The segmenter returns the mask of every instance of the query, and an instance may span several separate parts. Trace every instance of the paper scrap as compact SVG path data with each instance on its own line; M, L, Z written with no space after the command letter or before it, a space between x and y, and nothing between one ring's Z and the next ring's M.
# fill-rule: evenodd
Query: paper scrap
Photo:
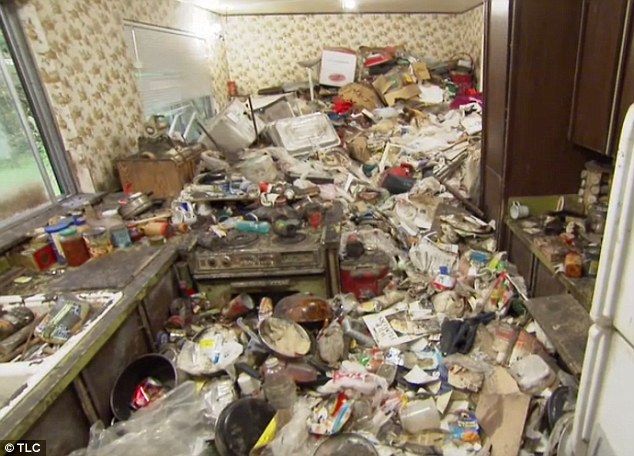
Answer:
M412 384L419 385L424 385L438 380L440 375L438 372L437 372L432 375L428 374L427 372L416 365L409 373L404 376L404 379L408 382Z
M363 320L379 348L387 348L409 342L420 337L419 335L415 335L407 334L399 336L394 330L386 317L400 311L400 308L396 307L374 314L367 315L363 317Z
M420 98L424 103L433 104L437 104L442 103L444 99L443 94L443 90L439 86L428 84L423 85L419 86L420 90Z
M445 393L440 395L436 398L436 406L441 415L444 415L446 409L449 404L450 398L451 400L452 391L449 391Z
M442 265L452 269L457 259L457 255L443 250L438 247L430 241L424 239L416 245L411 248L409 252L410 259L415 267L420 271L432 274L438 273Z
M478 113L474 113L465 117L461 120L461 124L466 131L468 135L473 135L482 131L482 118Z

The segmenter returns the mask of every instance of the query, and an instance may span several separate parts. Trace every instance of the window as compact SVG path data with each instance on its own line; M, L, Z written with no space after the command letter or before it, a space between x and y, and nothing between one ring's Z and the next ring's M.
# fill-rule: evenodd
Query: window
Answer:
M66 160L66 154L38 75L17 15L16 6L13 1L0 2L0 23L2 27L0 35L0 227L14 222L40 208L48 207L67 195L75 193L76 188Z
M5 220L15 215L51 202L61 195L61 191L52 169L49 157L44 146L27 101L26 95L19 81L15 65L9 53L3 34L0 38L0 219Z
M146 118L155 115L164 115L172 125L172 130L180 133L189 141L195 140L199 134L195 121L208 119L214 114L211 90L212 84L209 59L208 44L205 39L186 32L126 22L126 40L128 44L128 51L136 72L138 85Z

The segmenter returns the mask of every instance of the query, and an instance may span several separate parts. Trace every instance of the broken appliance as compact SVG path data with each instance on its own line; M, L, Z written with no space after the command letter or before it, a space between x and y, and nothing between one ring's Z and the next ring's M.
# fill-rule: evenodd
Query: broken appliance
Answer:
M200 291L205 292L212 301L245 293L249 293L258 296L284 297L299 292L304 292L323 297L331 297L339 291L339 273L338 256L339 234L337 230L324 228L319 230L305 230L297 232L294 236L282 237L272 232L265 234L246 233L234 231L225 237L220 238L206 234L199 236L196 246L189 257L190 269Z

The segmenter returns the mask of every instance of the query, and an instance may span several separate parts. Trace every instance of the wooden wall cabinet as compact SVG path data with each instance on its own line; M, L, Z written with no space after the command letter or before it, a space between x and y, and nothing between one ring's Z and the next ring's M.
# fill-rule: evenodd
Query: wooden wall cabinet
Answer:
M634 70L631 55L631 24L633 0L584 0L577 60L573 108L571 113L570 130L570 139L574 144L605 155L615 155L621 126L626 111L630 104L634 102Z
M488 217L502 221L507 198L514 196L529 196L570 193L576 193L579 185L579 174L588 158L581 152L575 149L568 137L574 86L582 8L580 0L530 0L488 0L485 4L485 48L487 55L484 67L484 89L485 109L483 121L483 208Z

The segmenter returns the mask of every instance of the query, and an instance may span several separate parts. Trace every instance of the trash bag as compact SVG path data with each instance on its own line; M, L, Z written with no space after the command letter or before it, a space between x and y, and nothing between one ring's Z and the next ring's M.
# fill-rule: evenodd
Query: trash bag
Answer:
M70 456L99 456L133 454L139 456L153 456L157 454L157 448L160 448L160 453L175 456L188 456L202 454L207 445L206 440L210 438L211 425L206 418L206 403L197 392L195 382L188 381L178 386L163 398L134 413L127 421L119 422L104 430L102 422L96 423L91 429L90 441L87 448L74 451Z

